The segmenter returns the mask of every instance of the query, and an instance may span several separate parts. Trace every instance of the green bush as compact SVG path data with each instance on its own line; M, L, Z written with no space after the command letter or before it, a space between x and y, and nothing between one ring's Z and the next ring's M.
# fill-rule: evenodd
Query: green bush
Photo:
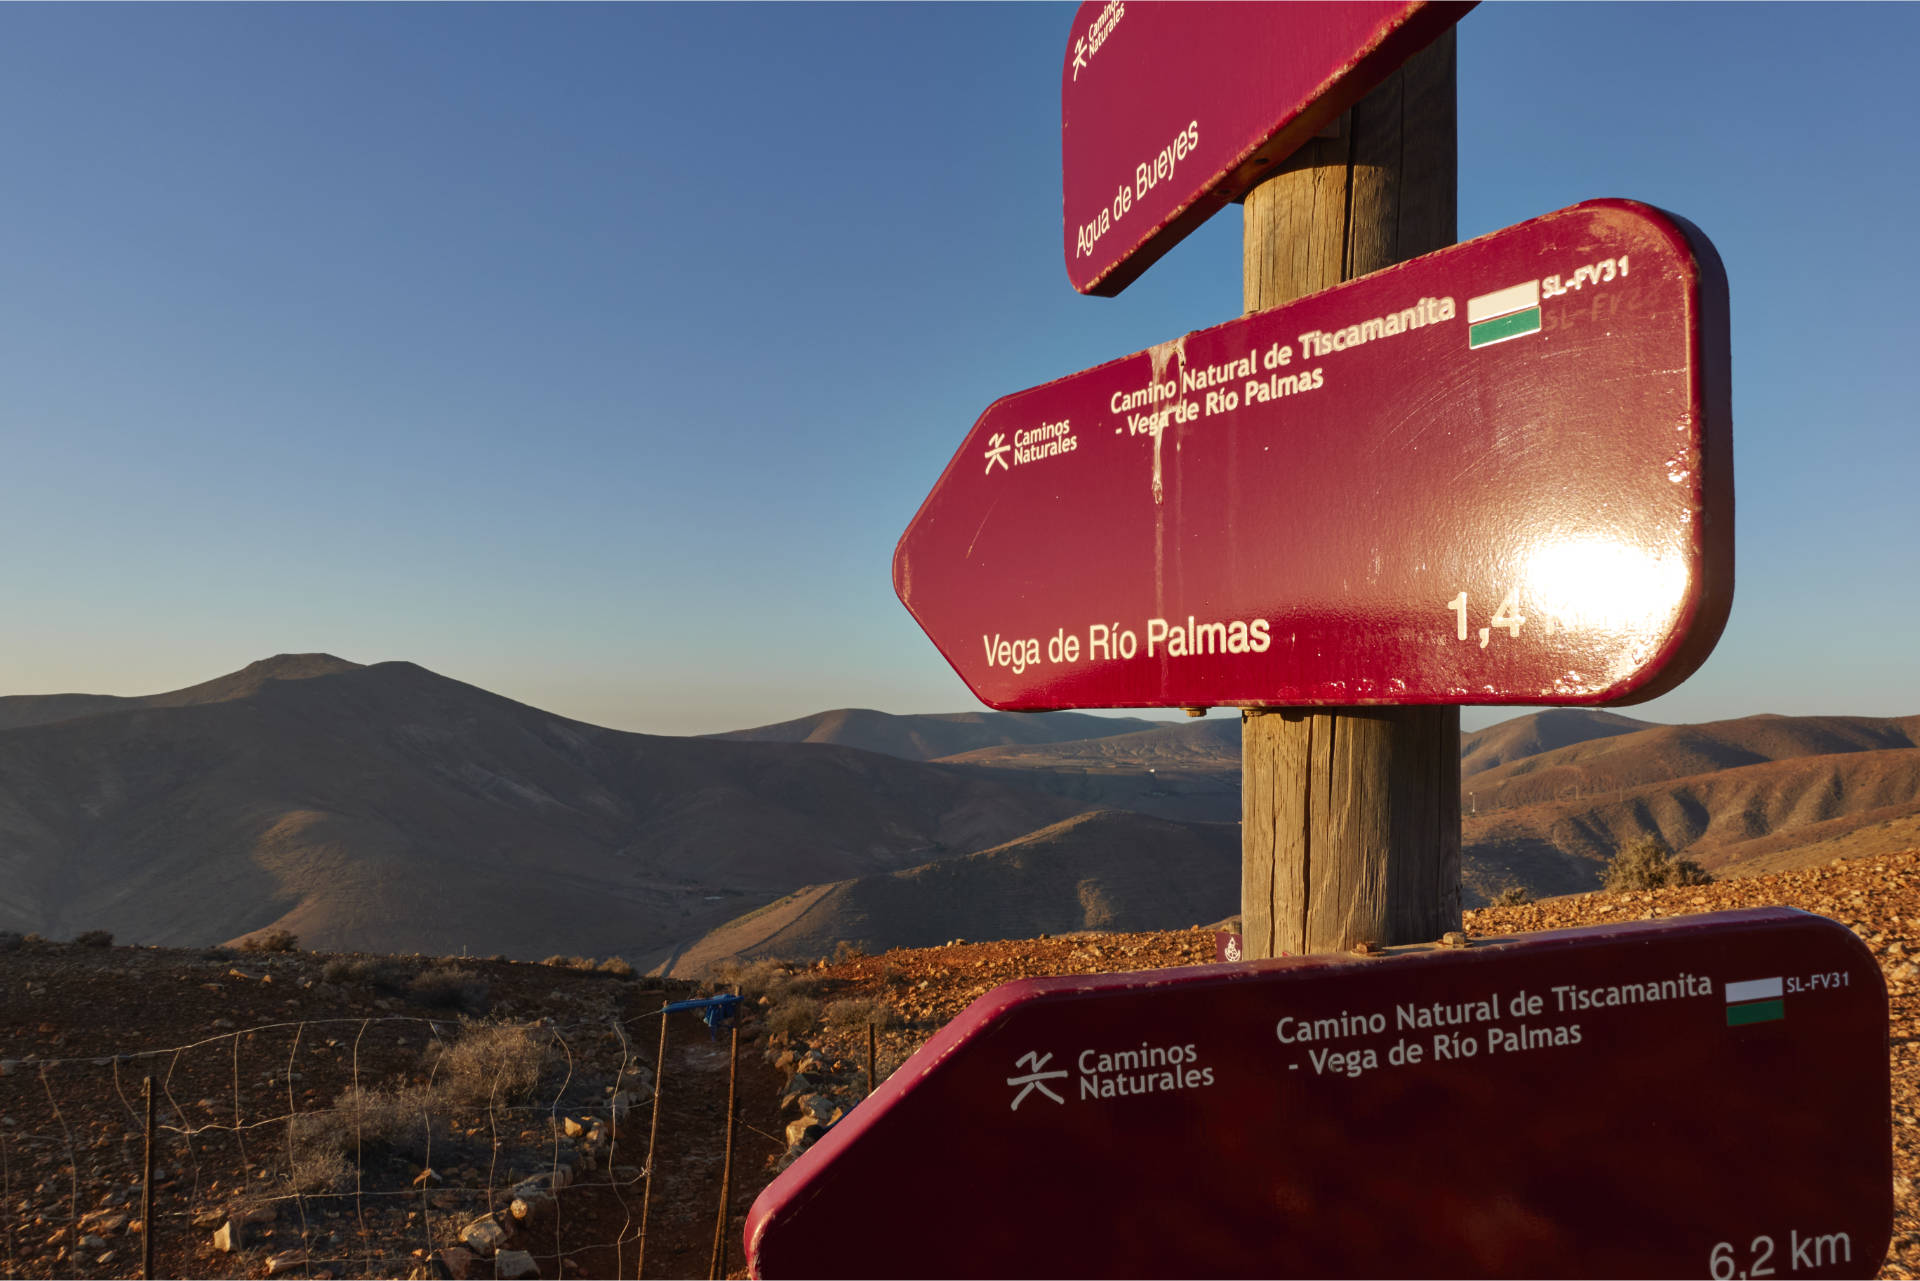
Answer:
M1617 853L1607 866L1604 887L1607 892L1617 893L1709 884L1714 878L1695 861L1683 858L1675 859L1658 838L1647 838L1633 843Z

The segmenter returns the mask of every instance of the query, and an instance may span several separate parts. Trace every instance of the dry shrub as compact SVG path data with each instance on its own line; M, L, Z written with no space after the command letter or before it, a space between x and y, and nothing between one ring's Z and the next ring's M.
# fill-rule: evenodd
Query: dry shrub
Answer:
M549 1053L548 1036L535 1025L524 1023L474 1023L466 1025L459 1038L439 1055L434 1082L455 1102L478 1105L509 1101L526 1096L536 1087Z
M321 981L336 984L356 983L364 984L391 995L399 995L407 992L415 976L403 966L393 962L364 957L337 957L326 962L321 971Z
M837 942L832 955L834 963L844 963L864 959L867 955L865 948L860 942L844 939Z
M414 1002L431 1008L458 1009L475 1015L484 1014L489 1006L490 987L477 973L454 966L437 966L417 974L407 986L407 994Z
M849 998L832 1002L824 1009L823 1022L829 1032L844 1035L852 1035L863 1032L870 1024L881 1031L897 1026L900 1021L898 1013L893 1006L875 998Z
M794 975L786 963L769 958L748 962L738 958L729 958L711 965L708 971L709 984L717 990L728 989L736 991L751 1003L764 996L774 1005L791 995L802 994L813 986L812 981Z
M636 974L633 966L623 958L615 956L602 960L596 968L598 972L611 974L619 977L630 978Z
M1510 884L1502 889L1491 899L1490 905L1496 907L1514 907L1532 904L1535 900L1532 894L1526 887L1516 884Z
M1690 859L1674 858L1658 838L1648 838L1636 842L1617 853L1607 866L1604 890L1615 893L1709 884L1714 878L1696 862Z
M766 1019L766 1027L769 1034L783 1034L793 1037L805 1036L811 1030L820 1017L821 1009L819 1002L810 997L798 995L790 995L770 1006Z
M292 931L276 927L251 934L239 940L236 946L242 951L284 953L298 950L298 938Z
M82 932L74 936L73 941L76 945L101 948L112 947L114 935L108 930L95 929Z
M361 1171L371 1161L391 1156L419 1163L427 1159L433 1143L444 1138L444 1126L431 1091L419 1086L388 1090L347 1089L328 1110L295 1115L290 1126L291 1183L300 1191L345 1191L353 1186L357 1159Z

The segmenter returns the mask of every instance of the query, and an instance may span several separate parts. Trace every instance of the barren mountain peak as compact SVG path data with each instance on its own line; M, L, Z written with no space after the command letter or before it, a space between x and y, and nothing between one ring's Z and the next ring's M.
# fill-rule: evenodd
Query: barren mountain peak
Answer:
M256 661L239 670L196 685L149 697L143 701L154 707L182 706L227 701L257 694L269 681L304 680L361 670L363 665L323 653L281 654Z

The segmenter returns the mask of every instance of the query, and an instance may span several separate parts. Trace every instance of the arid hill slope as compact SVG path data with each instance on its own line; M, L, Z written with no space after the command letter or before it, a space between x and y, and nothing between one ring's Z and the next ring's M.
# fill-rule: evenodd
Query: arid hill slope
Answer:
M1631 842L1652 837L1721 875L1794 866L1795 850L1920 813L1920 718L1788 717L1764 715L1698 725L1658 726L1598 737L1499 763L1463 777L1463 866L1470 902L1481 902L1508 884L1524 885L1536 894L1574 893L1598 887L1606 859Z
M1240 721L1230 715L1104 737L1048 744L995 746L943 758L940 763L964 768L1003 783L1031 787L1087 805L1132 810L1182 822L1236 823L1241 815Z
M281 656L203 686L117 705L38 703L41 722L0 731L0 927L58 937L102 927L131 942L208 943L279 924L316 946L540 956L559 951L629 954L635 961L800 885L883 871L992 846L1063 818L1085 807L948 768L836 747L653 737L572 722L401 662L361 667L325 656Z
M1651 723L1597 709L1583 708L1554 708L1517 717L1462 736L1461 767L1463 777L1509 762L1585 741L1652 728Z
M1105 717L1072 712L1024 714L985 711L942 714L895 715L867 709L836 709L785 722L705 736L718 740L791 743L826 743L922 761L1004 744L1041 744L1129 733L1156 724L1140 718Z
M1175 823L1131 813L1106 811L1079 815L987 851L805 889L721 926L674 960L671 974L695 976L726 956L800 958L826 956L843 940L869 951L930 946L955 938L1018 938L1082 930L1131 930L1178 920L1193 923L1219 920L1238 911L1241 881L1238 825Z

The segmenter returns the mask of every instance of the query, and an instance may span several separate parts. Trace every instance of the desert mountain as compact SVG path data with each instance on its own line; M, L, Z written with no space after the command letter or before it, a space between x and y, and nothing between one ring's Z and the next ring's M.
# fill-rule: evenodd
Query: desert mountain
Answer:
M967 768L995 781L1034 788L1090 806L1125 809L1182 822L1236 823L1241 815L1240 720L1230 715L1095 738L1058 743L993 746L942 758L940 763Z
M1651 723L1595 709L1581 708L1554 708L1505 721L1462 736L1461 765L1463 777L1513 761L1588 740L1622 734L1651 727Z
M990 850L906 869L812 886L725 924L673 960L672 974L697 974L725 956L807 958L828 955L840 941L852 941L871 953L897 947L932 947L956 938L981 941L1092 930L1132 931L1215 921L1238 912L1240 887L1240 834L1235 824L1182 824L1131 813L1095 812L1076 816Z
M1026 713L985 712L897 715L866 709L838 709L772 725L708 735L719 740L787 743L824 743L876 752L911 760L925 761L994 746L1046 744L1124 734L1153 727L1157 722L1136 718L1105 717L1072 712Z
M1819 854L1794 855L1795 849L1853 838L1852 846L1880 848L1870 833L1920 812L1920 718L1790 717L1763 715L1698 725L1654 726L1590 739L1504 762L1463 777L1463 860L1471 901L1513 883L1547 894L1593 889L1606 859L1630 842L1653 836L1721 875L1796 867Z
M323 655L282 656L188 690L112 702L72 695L7 700L12 727L0 730L0 928L62 936L103 927L127 942L208 943L279 924L316 947L536 956L558 951L643 957L801 885L886 871L998 845L1086 807L965 772L839 747L671 738L616 732L555 716L400 661L361 666Z

